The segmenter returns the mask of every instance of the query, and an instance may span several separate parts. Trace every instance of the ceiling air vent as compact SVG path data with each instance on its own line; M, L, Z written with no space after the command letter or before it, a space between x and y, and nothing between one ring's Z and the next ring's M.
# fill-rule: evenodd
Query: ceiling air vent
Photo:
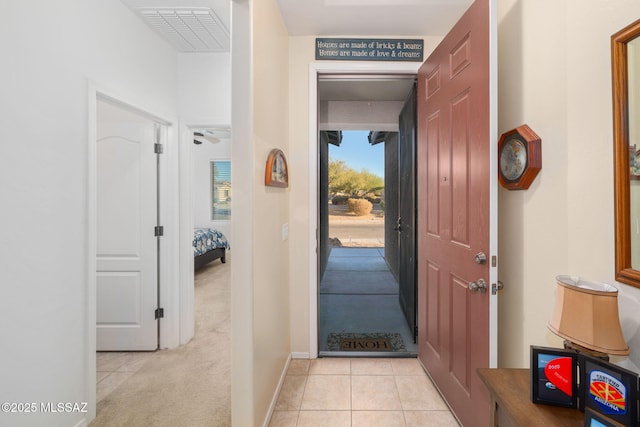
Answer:
M230 52L230 38L229 31L211 8L139 8L135 10L143 20L176 48L179 52Z

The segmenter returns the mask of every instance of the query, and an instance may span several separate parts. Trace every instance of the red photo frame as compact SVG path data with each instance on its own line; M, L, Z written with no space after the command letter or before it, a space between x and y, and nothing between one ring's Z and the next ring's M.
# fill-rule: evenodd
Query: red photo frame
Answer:
M573 351L554 348L531 346L531 399L533 403L573 408L578 408L578 397L579 393L578 382L578 354Z

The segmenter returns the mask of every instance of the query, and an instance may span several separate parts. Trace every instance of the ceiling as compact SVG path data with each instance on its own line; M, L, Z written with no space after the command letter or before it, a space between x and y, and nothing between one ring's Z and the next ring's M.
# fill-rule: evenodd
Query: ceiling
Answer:
M332 36L344 35L415 36L444 36L453 26L470 5L473 0L277 0L289 34L294 36L303 35Z
M404 36L411 37L444 36L474 0L276 0L290 35L295 36L351 37L364 36L371 37ZM120 0L180 52L230 52L231 0ZM336 79L319 82L319 96L322 101L404 101L411 82L405 79L367 78L354 80Z
M120 0L128 7L139 16L142 20L175 48L178 52L202 52L225 53L230 51L231 5L231 0Z
M276 0L290 35L295 36L309 35L326 36L444 36L474 0ZM142 18L145 22L182 52L228 52L230 44L231 12L231 0L120 0Z

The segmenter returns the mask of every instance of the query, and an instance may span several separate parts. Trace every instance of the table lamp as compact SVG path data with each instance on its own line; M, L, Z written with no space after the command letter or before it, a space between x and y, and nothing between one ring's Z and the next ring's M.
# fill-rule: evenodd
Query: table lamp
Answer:
M628 346L624 339L619 321L618 308L618 289L610 285L586 281L579 278L565 275L556 276L557 283L555 307L548 328L557 335L565 339L564 344L565 348L574 350L607 360L609 355L628 355L630 351Z

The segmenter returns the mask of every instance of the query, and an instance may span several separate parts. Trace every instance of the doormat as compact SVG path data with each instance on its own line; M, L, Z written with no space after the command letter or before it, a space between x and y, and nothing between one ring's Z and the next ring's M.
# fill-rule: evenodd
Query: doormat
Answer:
M327 351L363 351L386 352L406 351L402 336L398 333L329 333L327 340Z

